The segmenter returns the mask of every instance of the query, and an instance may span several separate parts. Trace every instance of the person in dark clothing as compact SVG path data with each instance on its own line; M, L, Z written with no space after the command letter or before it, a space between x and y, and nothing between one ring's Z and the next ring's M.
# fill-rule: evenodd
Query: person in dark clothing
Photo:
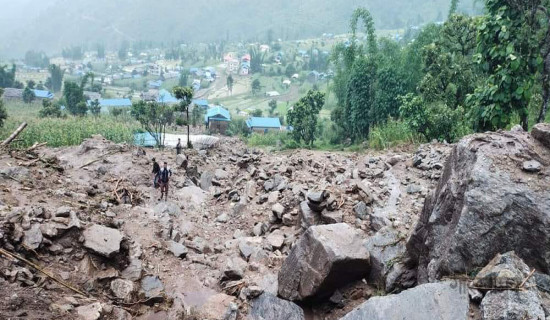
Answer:
M160 165L157 163L155 158L153 158L153 169L152 171L153 175L154 187L157 188L158 188L159 184L158 183L158 174L160 170Z
M178 142L176 146L176 153L177 155L181 154L182 149L181 140L182 139L178 138Z
M172 174L171 169L168 168L167 163L168 162L164 162L164 166L160 170L158 173L158 180L160 184L161 196L158 200L161 201L164 195L165 201L167 201L167 197L169 186L169 180Z

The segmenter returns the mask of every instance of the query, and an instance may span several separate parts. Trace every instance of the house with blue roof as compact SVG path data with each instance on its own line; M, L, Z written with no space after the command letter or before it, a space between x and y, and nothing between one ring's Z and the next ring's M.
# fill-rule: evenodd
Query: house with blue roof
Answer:
M162 85L162 80L158 80L154 81L149 81L148 84L149 88L152 89L159 89Z
M168 90L162 89L158 91L159 92L157 100L158 103L169 104L167 105L175 104L179 103L179 100L172 95Z
M224 108L220 106L216 106L209 109L208 110L205 116L205 124L208 129L213 133L217 133L224 134L226 131L230 122L231 122L231 117L229 111Z
M276 117L250 117L246 122L249 129L254 132L262 133L266 133L272 131L281 131L282 125L281 127L280 119Z
M49 91L45 90L35 90L37 89L33 90L34 93L36 98L41 99L50 99L50 100L54 98L54 94Z
M192 102L195 106L205 109L208 109L209 106L208 101L209 100L203 99L193 99Z
M124 99L98 99L101 108L101 112L109 112L110 109L117 108L129 108L133 105L132 104L131 100L127 98L122 98ZM90 106L92 102L92 100L88 100L86 105Z

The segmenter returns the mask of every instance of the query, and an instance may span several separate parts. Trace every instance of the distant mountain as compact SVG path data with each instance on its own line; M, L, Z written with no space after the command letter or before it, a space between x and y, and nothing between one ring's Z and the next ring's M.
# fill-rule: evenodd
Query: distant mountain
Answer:
M328 33L342 33L348 30L350 15L356 7L363 6L372 11L378 29L394 29L445 19L451 0L230 0L50 0L19 0L6 3L8 19L0 23L0 55L6 57L20 56L29 49L60 52L62 48L73 45L102 43L114 49L124 41L184 42L207 42L224 39L234 40L265 40L268 30L272 30L275 38L296 39ZM461 3L461 10L471 12L473 7L472 0L466 0Z

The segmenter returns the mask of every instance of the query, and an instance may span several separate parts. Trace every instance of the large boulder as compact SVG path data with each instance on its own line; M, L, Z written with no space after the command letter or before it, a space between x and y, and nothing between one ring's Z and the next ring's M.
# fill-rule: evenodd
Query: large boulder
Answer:
M395 295L381 296L371 298L343 317L341 320L400 320L453 319L468 319L469 305L468 290L463 286L455 282L443 282L441 283L431 283L418 286Z
M293 247L291 252L283 264L279 272L279 295L286 299L295 301L316 300L330 297L335 290L353 281L366 277L369 272L369 254L358 232L346 223L335 224L310 227Z
M448 159L442 176L435 192L426 199L422 213L407 246L411 267L417 269L419 283L432 282L448 274L461 274L486 265L497 253L514 251L530 265L546 273L550 273L550 253L547 249L550 245L550 193L548 189L550 178L544 175L533 175L522 170L522 162L531 159L544 163L550 163L550 150L542 147L527 132L499 132L473 135L464 138L454 147Z
M499 254L485 267L478 274L473 283L475 287L490 288L496 289L488 291L481 303L481 309L483 320L517 319L536 320L541 319L545 319L545 314L541 302L535 278L529 277L530 273L529 267L513 252L509 252L504 254Z
M250 320L270 320L274 319L297 320L304 320L304 312L299 306L289 301L278 298L271 294L265 292L257 298L251 301L251 305L249 317Z
M89 227L83 232L84 240L84 247L85 247L102 256L109 258L119 252L121 243L123 236L121 232L115 229L106 227L101 225L94 224Z

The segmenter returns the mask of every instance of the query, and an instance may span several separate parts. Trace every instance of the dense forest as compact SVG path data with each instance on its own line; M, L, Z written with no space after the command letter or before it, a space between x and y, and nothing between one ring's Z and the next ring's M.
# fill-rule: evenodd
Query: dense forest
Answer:
M32 1L27 0L3 6L4 17L0 23L0 40L4 43L0 48L0 55L8 57L20 56L30 49L52 53L68 46L101 43L116 49L122 41L189 42L206 42L222 40L237 41L264 40L269 29L277 39L301 39L326 33L347 33L347 22L355 7L364 7L372 12L376 28L386 30L400 29L413 25L417 26L431 22L445 20L449 7L449 0L397 0L393 1L371 0L338 0L334 1L304 0L299 1L283 0L278 2L245 0L185 1L161 0L153 2L141 0L66 0ZM475 5L473 0L461 2L458 11L469 13L480 13L482 4ZM17 16L19 20L8 18Z

